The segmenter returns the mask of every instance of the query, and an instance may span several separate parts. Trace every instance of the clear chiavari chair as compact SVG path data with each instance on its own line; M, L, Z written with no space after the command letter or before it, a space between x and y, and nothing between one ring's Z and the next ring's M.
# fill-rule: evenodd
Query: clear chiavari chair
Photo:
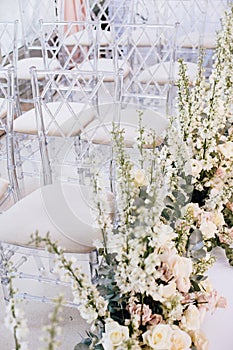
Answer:
M40 22L41 39L43 47L43 52L45 67L46 69L50 69L51 58L59 61L59 69L69 69L78 67L82 62L89 61L94 58L96 49L95 40L93 34L96 26L94 22L84 21L64 21L46 22L42 20Z
M31 95L30 72L30 67L35 66L39 69L44 69L44 62L42 52L42 47L40 35L40 25L39 20L41 19L54 21L57 20L57 6L55 1L51 0L44 0L40 1L30 0L18 0L18 4L20 17L20 26L22 35L19 59L17 63L17 69L18 83L20 87L20 100L23 102L32 103ZM50 61L50 69L58 69L58 64L57 60Z
M18 21L14 21L10 22L0 22L0 82L0 133L4 133L6 130L6 124L7 104L8 82L8 75L7 68L11 66L16 67L17 65L18 54L17 39L17 34L16 36L18 25ZM18 95L17 83L15 80L16 87L15 91ZM18 114L19 112L19 104L18 107Z
M124 90L124 100L133 103L140 100L140 104L153 109L160 109L164 115L170 114L173 99L174 73L176 41L177 24L173 25L155 25L147 24L129 24L124 26L124 30L120 36L116 39L116 46L117 54L122 60L127 62L130 67L130 71L123 84ZM151 34L153 31L153 37Z
M51 239L64 249L66 254L76 255L78 262L90 263L90 277L94 281L97 276L98 264L98 255L93 240L101 239L101 230L96 226L95 216L97 211L93 197L93 187L81 184L77 181L73 183L62 182L55 177L48 177L48 166L53 176L55 158L59 158L57 151L63 151L59 159L63 165L66 160L65 154L70 151L70 144L66 140L75 139L90 121L95 118L99 118L98 105L98 93L103 81L103 77L96 73L95 78L90 73L90 79L84 81L81 77L81 73L77 71L60 70L55 72L47 71L42 72L35 69L31 69L33 91L35 102L35 117L37 121L37 131L41 146L42 168L43 183L45 179L47 184L28 194L7 210L0 215L0 224L1 228L0 239L0 272L5 301L9 300L11 296L9 285L11 277L18 278L23 281L23 292L19 291L16 296L21 298L49 302L53 300L54 294L50 296L44 295L47 287L34 294L31 285L28 281L37 282L42 285L45 281L45 285L70 287L70 283L60 280L59 275L54 269L54 256L43 250L43 247L37 248L33 243L29 244L31 234L37 231L41 237L45 237L49 231ZM8 120L9 130L7 134L8 142L9 161L15 162L12 155L15 130L13 129L15 120L13 115L14 101L10 98L10 104ZM76 166L79 167L78 156L82 159L86 154L87 147L80 145L76 146L75 158ZM52 145L52 152L49 148L48 137L64 139L59 150L56 143ZM46 84L42 92L39 88L40 73L46 74ZM112 216L112 197L106 194L107 212ZM12 168L8 167L10 177L14 176ZM66 302L66 306L74 306L72 302ZM73 102L79 99L83 102ZM91 138L83 143L88 141L90 146ZM52 179L53 183L48 184Z
M208 0L208 4L206 16L206 20L205 31L203 41L203 46L205 50L204 66L206 70L206 75L209 76L211 72L213 63L213 55L216 48L217 42L217 34L221 29L221 20L230 2L231 1L225 0Z

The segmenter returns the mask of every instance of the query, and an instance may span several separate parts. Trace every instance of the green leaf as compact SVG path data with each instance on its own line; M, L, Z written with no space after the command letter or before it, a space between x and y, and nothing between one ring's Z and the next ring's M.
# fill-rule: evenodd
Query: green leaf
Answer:
M86 344L80 343L76 345L74 349L75 350L88 350L89 348L90 347Z

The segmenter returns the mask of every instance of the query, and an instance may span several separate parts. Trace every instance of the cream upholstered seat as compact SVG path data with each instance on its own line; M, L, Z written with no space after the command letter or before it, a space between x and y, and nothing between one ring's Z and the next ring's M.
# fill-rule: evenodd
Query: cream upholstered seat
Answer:
M104 80L105 82L109 81L110 82L115 80L115 73L117 68L123 70L123 77L126 78L130 71L130 67L128 63L123 60L119 59L115 62L113 59L103 58L99 58L98 57L96 70L102 72L111 73L112 71L112 76L109 74L105 75ZM79 69L81 71L86 72L92 72L95 66L95 60L91 59L80 64ZM116 62L117 62L117 67L115 67Z
M55 241L68 252L74 252L83 253L90 252L94 247L92 240L101 239L101 233L99 229L96 225L92 211L94 212L94 206L87 188L82 187L66 183L58 184L48 185L36 190L19 201L6 211L0 215L0 224L1 230L0 237L0 241L7 243L22 246L29 244L31 234L37 231L43 238L49 231L52 241Z
M157 40L153 26L149 26L146 28L139 28L141 27L134 28L133 27L131 31L125 31L120 38L119 42L122 46L126 44L130 41L131 44L140 47L148 47L152 46L157 43Z
M177 40L177 44L182 47L186 48L199 47L200 35L198 32L193 32L186 35L180 36ZM201 43L201 46L205 48L206 49L215 49L216 47L216 36L214 32L208 32L208 28L207 28Z
M168 83L169 75L169 71L170 67L169 62L165 62L161 65L162 64L156 64L147 69L146 69L139 74L137 78L140 82L144 83L155 84L164 84ZM191 62L184 62L187 66L187 74L189 77L191 83L193 83L196 78L198 68L196 64ZM179 78L179 63L175 62L174 66L174 70L173 74L175 83Z
M110 144L112 141L112 137L111 133L112 131L115 113L114 109L109 107L109 105L100 105L100 112L103 117L102 122L99 120L95 120L87 126L86 131L81 135L82 139L91 139L93 143L100 144ZM127 107L120 110L120 128L124 130L124 140L125 146L130 148L134 146L135 143L138 136L140 107L133 105L128 105ZM145 140L147 134L148 136L152 130L157 136L157 146L162 140L164 131L165 131L168 125L168 120L160 113L148 108L149 109L141 110L141 124L144 129ZM148 148L151 146L148 142L143 146Z
M80 134L82 128L84 127L93 120L95 115L93 109L87 107L85 104L76 102L69 102L69 107L67 104L60 102L49 102L45 105L42 106L42 109L44 126L48 136L61 136L61 132L65 136L75 136ZM36 135L38 132L35 107L14 120L13 127L14 131L17 132ZM76 115L77 121L75 118Z
M17 62L17 75L18 79L26 80L30 80L31 79L30 72L30 67L34 66L38 69L40 70L44 69L44 61L42 57L29 57L21 59ZM49 67L51 70L55 70L59 68L59 61L55 59L50 59L49 62ZM41 80L42 79L45 77L41 76Z

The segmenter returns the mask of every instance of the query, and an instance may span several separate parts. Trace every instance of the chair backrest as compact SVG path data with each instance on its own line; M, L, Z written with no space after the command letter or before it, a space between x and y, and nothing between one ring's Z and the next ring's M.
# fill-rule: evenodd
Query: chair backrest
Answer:
M43 54L46 69L50 69L50 58L57 59L59 60L60 69L66 69L77 68L80 63L84 61L89 60L95 56L95 38L94 31L96 26L94 22L82 21L76 21L72 22L68 21L58 22L60 21L52 22L44 22L42 19L40 22L41 40L43 48Z
M8 171L8 175L10 187L13 192L14 199L15 201L19 200L20 196L18 181L15 164L15 153L13 141L13 136L12 132L13 128L13 121L17 113L19 101L18 100L17 88L16 77L16 71L15 67L11 66L6 69L0 69L0 77L1 75L0 84L0 131L6 132L6 138L3 138L2 142L6 143L7 167Z
M117 81L111 92L105 82L106 72L81 72L77 70L37 71L34 67L31 71L32 77L32 84L38 130L38 134L41 147L41 151L44 182L49 184L55 178L60 175L69 162L75 171L74 178L78 178L76 170L86 162L90 166L90 157L93 137L99 125L104 123L106 115L110 114L114 116L114 103L116 99ZM45 75L45 82L42 90L39 86L41 74ZM85 133L85 142L80 144L80 139ZM87 128L94 121L93 128L86 132ZM49 144L49 140L53 140L53 144Z
M208 4L206 16L206 22L204 40L204 47L208 49L215 49L216 45L216 35L217 31L221 30L221 19L224 15L224 11L226 11L227 7L230 2L229 0L208 0Z
M4 66L9 65L9 64L15 66L16 66L18 57L17 38L17 36L18 20L14 21L6 21L0 22L0 68L4 68Z
M155 23L169 24L180 23L177 35L177 54L178 54L189 61L197 63L199 53L199 49L203 44L203 40L205 28L206 14L207 10L208 0L155 0L153 9L151 9L151 15L148 21L150 24L150 21L155 21Z
M33 0L19 0L20 22L22 30L23 42L23 46L25 50L25 54L29 55L31 50L41 50L41 46L39 33L40 27L39 20L42 19L49 21L55 21L57 18L57 8L56 1L50 0L39 0L41 1Z
M120 31L117 31L116 45L117 55L130 64L130 72L123 84L123 89L122 96L127 100L134 103L139 101L145 105L151 106L155 103L154 108L163 105L164 111L168 108L171 90L174 82L174 70L176 42L176 37L177 25L131 24L127 25L121 25L122 31L122 35L118 35Z

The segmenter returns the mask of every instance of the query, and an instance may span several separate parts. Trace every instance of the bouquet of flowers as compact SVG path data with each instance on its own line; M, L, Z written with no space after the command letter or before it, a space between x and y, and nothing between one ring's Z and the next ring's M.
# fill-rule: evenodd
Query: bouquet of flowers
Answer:
M138 154L133 161L124 149L124 131L115 127L113 131L115 168L116 174L114 194L114 217L109 216L102 198L103 188L99 177L94 178L96 205L98 209L98 222L102 231L103 241L98 243L102 258L98 278L92 284L72 259L68 260L61 248L57 247L55 243L51 242L49 236L42 238L38 235L33 238L37 244L45 243L49 251L58 256L57 263L63 279L71 278L74 301L78 306L80 314L87 322L92 324L91 330L81 343L76 345L75 350L88 349L116 350L137 349L148 349L185 350L192 349L203 350L207 349L208 341L200 329L206 312L212 311L217 307L225 307L225 299L219 296L213 288L205 273L212 262L210 256L193 259L192 252L199 249L195 245L186 247L182 251L179 243L179 234L174 225L174 216L168 213L171 195L175 196L179 193L179 202L176 207L170 206L174 212L181 212L183 205L190 197L184 189L191 187L181 170L181 160L177 158L178 147L175 153L169 135L174 139L174 131L171 127L163 143L159 148L155 146L150 149L144 148L145 144L156 145L156 134L147 134L141 126L137 142Z
M232 54L233 48L232 44L233 34L232 22L233 18L233 6L231 6L222 21L222 30L218 33L214 67L208 82L206 79L201 57L199 64L199 72L194 86L190 89L190 84L186 72L185 66L182 61L180 67L179 94L178 92L180 129L184 143L188 146L192 169L193 183L194 188L191 200L192 204L187 207L182 220L178 222L178 231L187 242L192 231L196 232L196 240L203 242L208 251L217 246L222 247L225 251L230 264L233 265L233 251L231 246L233 242L233 129L232 96L233 88L232 73L233 69L232 60Z

